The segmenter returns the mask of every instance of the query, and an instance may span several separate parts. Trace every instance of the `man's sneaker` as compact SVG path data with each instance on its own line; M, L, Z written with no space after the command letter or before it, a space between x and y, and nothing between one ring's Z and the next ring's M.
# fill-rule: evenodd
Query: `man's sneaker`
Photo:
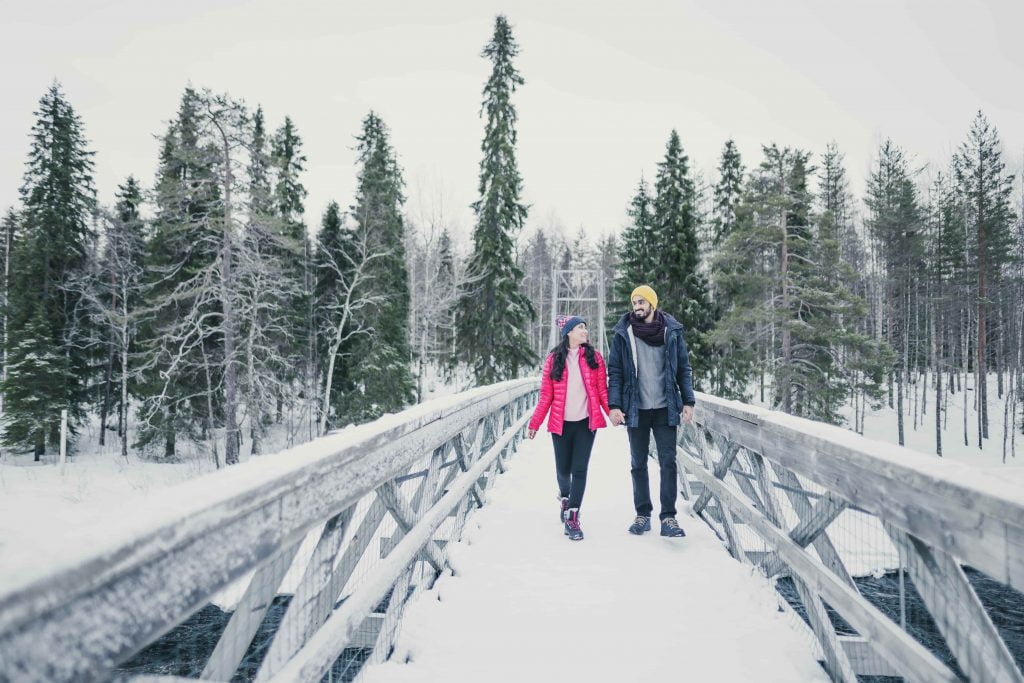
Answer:
M567 511L564 523L564 533L568 536L570 540L583 540L583 533L580 527L579 520L579 513L578 508L572 508Z
M560 522L563 523L565 522L567 512L569 508L568 501L569 501L568 497L563 497L559 496L560 504Z
M674 517L668 517L661 520L661 528L660 535L666 537L685 537L685 532L679 525L677 521Z
M628 529L629 533L639 535L651 530L650 517L647 516L637 515L633 523Z

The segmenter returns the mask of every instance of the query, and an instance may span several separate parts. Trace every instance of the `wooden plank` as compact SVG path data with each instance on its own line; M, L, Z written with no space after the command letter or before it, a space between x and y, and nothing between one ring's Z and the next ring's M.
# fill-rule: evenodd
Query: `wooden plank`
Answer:
M834 520L840 514L848 507L845 501L838 500L828 491L789 533L790 537L799 547L805 547L817 539ZM776 556L767 561L764 567L767 576L772 577L784 570L784 563Z
M958 677L935 656L835 575L824 567L790 539L787 534L769 521L742 498L705 470L695 467L690 471L730 507L733 514L744 519L782 558L803 581L835 609L861 634L875 644L879 652L903 675L915 680L942 681L959 681Z
M790 533L791 539L801 547L806 547L826 529L848 506L845 501L839 500L828 491L815 505L808 516L802 520Z
M254 573L242 598L237 604L227 625L200 676L201 679L223 681L230 680L236 671L277 592L301 545L301 541L297 541L280 551Z
M349 643L349 647L358 648L372 648L376 643L384 621L384 614L380 613L369 613L354 633L352 638Z
M127 535L97 549L74 566L41 567L33 581L15 588L5 587L0 595L0 677L75 682L111 668L180 623L208 602L211 596L251 572L308 529L347 508L384 482L407 471L418 458L479 418L535 390L536 379L511 381L472 391L463 402L417 406L389 420L389 426L368 425L321 437L311 449L309 443L280 454L271 465L264 459L244 463L148 496L144 504L161 513L149 515ZM73 524L64 530L70 535L85 533ZM130 510L117 510L119 520L132 514Z
M394 584L378 637L374 643L372 652L368 663L373 664L384 663L390 656L392 647L397 631L398 625L406 604L415 563L411 563Z
M383 536L379 537L379 555L380 559L384 559L398 545L405 534L398 534L394 536ZM442 550L447 546L448 539L439 538L432 541Z
M728 471L739 450L739 446L731 443L717 463L714 463L713 470L714 476L718 479L722 479ZM707 466L711 470L712 461L702 433L698 428L694 427L695 432L694 441ZM710 490L704 490L693 505L693 511L697 514L706 506L711 495Z
M773 468L779 481L783 484L783 490L791 502L798 517L802 521L809 518L813 515L813 508L803 486L796 475L786 468L772 462ZM846 568L844 562L832 543L827 532L824 531L812 540L812 545L823 563L854 590L860 592L858 587Z
M808 586L800 576L794 575L793 580L804 606L813 631L824 653L826 670L832 679L846 683L857 683L856 675L842 648L838 643L837 636L823 604L818 594ZM785 530L784 516L774 494L773 487L768 470L760 454L748 451L749 460L755 476L764 506L763 510L769 522L781 530ZM791 531L790 538L794 537Z
M838 640L845 652L848 659L856 674L863 676L880 676L895 677L899 676L898 671L894 668L883 658L878 655L871 643L862 637L840 635Z
M407 532L416 526L417 520L417 515L409 504L400 494L392 482L388 482L378 489L378 493L402 531ZM431 564L436 572L441 572L444 566L444 560L440 551L436 544L432 542L425 545L423 552L424 556Z
M966 466L918 453L912 450L867 439L849 431L774 412L736 404L701 394L696 409L699 423L832 490L849 503L896 525L927 543L963 559L993 578L1018 590L1024 590L1024 500L1009 482L994 481L978 487L978 475Z
M335 599L328 591L336 557L341 548L343 538L354 513L354 505L349 508L328 520L323 529L298 586L279 625L274 638L263 660L255 680L259 682L268 680L294 653L298 651L323 621L323 616L331 611Z
M715 503L717 514L717 520L720 524L721 528L720 538L724 538L729 553L739 561L744 563L747 559L735 528L732 516L718 498L714 496L713 491L705 489L701 495L707 494L707 500ZM720 471L723 477L739 449L728 448L716 467L713 463L711 454L703 440L703 434L698 430L694 429L695 439L700 439L696 443L696 447L707 471L714 468L716 476ZM690 467L706 472L698 463L688 460L682 464L684 469ZM706 503L699 509L694 504L694 512L699 516L710 511ZM681 447L677 446L677 465L680 464Z
M380 525L387 513L383 501L375 493L373 502L365 514L362 521L351 538L341 559L337 564L331 578L327 592L336 598L341 594Z
M1013 657L959 564L955 559L887 523L886 530L908 560L908 567L918 593L927 607L957 662L969 679L978 681L1023 682L1024 678Z
M818 595L812 591L799 576L793 576L793 580L810 622L813 633L821 646L825 657L825 668L833 681L841 681L845 683L857 683L856 674L846 655L845 651L839 643L834 629L828 616L824 605Z

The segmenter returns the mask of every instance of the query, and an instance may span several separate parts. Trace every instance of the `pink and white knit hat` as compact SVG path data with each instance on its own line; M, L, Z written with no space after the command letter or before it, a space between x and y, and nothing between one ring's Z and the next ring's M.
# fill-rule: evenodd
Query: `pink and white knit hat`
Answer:
M571 314L569 315L558 315L555 320L555 324L559 329L562 336L566 335L579 324L586 324L586 321L578 315Z

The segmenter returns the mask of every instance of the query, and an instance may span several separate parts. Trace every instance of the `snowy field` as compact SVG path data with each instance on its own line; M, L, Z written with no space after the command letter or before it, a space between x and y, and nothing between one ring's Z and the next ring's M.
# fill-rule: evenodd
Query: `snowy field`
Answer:
M497 480L487 505L469 518L463 540L450 549L455 574L447 573L411 603L402 622L393 661L366 669L365 682L574 680L625 681L664 680L669 671L680 680L828 681L815 659L810 642L788 614L779 612L777 594L767 581L730 557L715 534L702 522L680 510L679 519L688 536L682 539L660 538L656 521L652 532L638 538L625 532L633 517L628 445L624 428L601 430L596 441L580 520L586 539L573 543L564 536L557 518L551 437L543 431L511 460L509 471ZM652 491L658 492L657 466L651 468Z

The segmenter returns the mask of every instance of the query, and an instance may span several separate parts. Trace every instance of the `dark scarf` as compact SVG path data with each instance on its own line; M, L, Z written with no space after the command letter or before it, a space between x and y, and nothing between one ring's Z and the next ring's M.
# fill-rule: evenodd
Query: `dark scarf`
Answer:
M666 320L662 312L655 310L653 321L649 323L640 318L637 318L634 313L630 313L629 320L635 337L640 339L650 346L662 346L665 341Z

